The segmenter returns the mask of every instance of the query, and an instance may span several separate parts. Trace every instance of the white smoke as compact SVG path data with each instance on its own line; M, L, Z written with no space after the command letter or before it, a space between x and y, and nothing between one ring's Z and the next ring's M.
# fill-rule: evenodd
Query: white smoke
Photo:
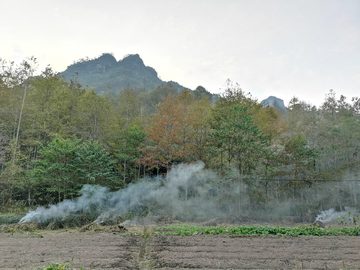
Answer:
M208 212L214 212L216 210L214 204L203 196L205 187L200 184L205 181L213 179L215 175L209 171L204 170L204 164L200 162L188 165L182 164L173 167L165 179L146 179L129 185L125 188L111 193L107 187L84 185L80 192L81 196L74 200L65 200L55 205L49 205L47 208L42 206L33 211L29 211L18 223L31 222L37 222L42 223L53 218L64 219L73 213L81 211L86 212L92 212L96 211L101 213L94 222L101 223L109 220L113 220L128 212L136 207L144 205L148 202L155 201L157 205L165 207L173 213L177 213L189 211ZM179 190L187 190L189 186L197 186L194 184L198 184L196 192L198 196L192 197L191 200L183 199L179 200Z
M336 211L332 208L321 212L316 218L316 221L320 221L326 224L331 223L339 223L352 224L357 221L359 220L359 215L356 210L356 209L352 207L346 206L344 211Z
M105 201L110 190L106 187L88 185L84 185L80 192L81 196L75 200L65 200L55 205L50 205L46 208L42 206L33 211L29 211L18 223L32 222L37 221L35 222L43 223L49 219L54 218L64 219L71 214L79 211L90 212L95 207L98 211Z
M29 211L20 221L20 223L29 222L44 223L52 219L63 220L73 213L85 213L98 214L95 222L104 223L121 219L131 211L144 214L148 212L149 216L170 217L175 217L183 220L204 221L215 218L225 219L229 218L235 222L247 215L256 217L256 215L277 216L289 216L296 207L291 197L283 201L280 208L278 203L269 202L266 211L252 208L254 203L249 198L254 195L250 189L237 181L220 179L213 172L204 169L204 163L198 162L191 164L181 164L173 167L168 173L166 177L145 178L129 185L125 188L112 193L107 187L88 185L84 185L80 192L81 196L74 200L65 200L55 205L42 206L33 211ZM325 223L338 222L353 223L359 221L358 214L352 207L345 207L345 211L338 212L333 209L323 211L317 216L316 221L321 221ZM318 196L317 200L322 200L323 196ZM262 188L259 184L256 189Z

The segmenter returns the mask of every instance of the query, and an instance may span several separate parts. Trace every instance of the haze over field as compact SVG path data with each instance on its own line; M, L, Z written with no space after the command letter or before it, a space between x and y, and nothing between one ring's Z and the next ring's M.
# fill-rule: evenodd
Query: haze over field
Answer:
M286 106L293 95L315 105L320 105L329 89L350 98L360 94L360 2L356 0L322 0L316 1L304 0L286 1L246 0L206 1L146 1L142 0L132 1L62 1L52 2L41 0L27 1L21 0L0 3L2 14L0 21L2 42L0 46L1 58L19 61L32 55L38 58L42 66L49 64L57 71L63 71L76 60L87 57L97 57L104 52L112 52L118 61L125 55L138 53L147 65L155 68L162 80L167 81L173 80L194 90L200 84L213 93L219 93L227 78L239 83L244 90L261 100L271 95L282 98Z

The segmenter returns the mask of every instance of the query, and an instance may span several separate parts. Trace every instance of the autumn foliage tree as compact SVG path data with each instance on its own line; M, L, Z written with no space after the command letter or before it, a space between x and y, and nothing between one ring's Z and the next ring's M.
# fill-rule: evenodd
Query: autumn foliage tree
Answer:
M186 103L186 99L181 100L181 96L168 95L170 96L164 98L162 103L159 104L149 126L147 127L146 131L149 136L149 139L152 143L151 151L148 153L156 159L157 166L165 166L168 171L173 162L179 162L184 160L190 151L190 144L191 138L190 129L191 115L187 109L189 105Z

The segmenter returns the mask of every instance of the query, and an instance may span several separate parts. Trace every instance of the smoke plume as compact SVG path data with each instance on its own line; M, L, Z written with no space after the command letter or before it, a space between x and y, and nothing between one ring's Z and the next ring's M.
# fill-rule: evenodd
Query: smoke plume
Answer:
M326 224L332 223L336 223L351 224L356 223L359 219L359 215L356 210L357 209L347 206L346 206L344 211L336 211L332 208L321 212L316 218L316 221L320 221Z
M64 219L73 213L81 211L86 212L96 212L101 213L94 222L101 223L119 217L130 211L142 206L148 207L154 205L166 212L175 215L183 214L189 212L193 214L214 214L217 210L213 202L205 198L210 190L203 184L207 181L211 181L215 176L212 172L205 170L203 162L196 162L198 163L186 165L182 164L174 167L165 178L146 178L133 184L129 184L126 188L113 192L105 187L89 185L84 185L80 192L81 196L74 200L65 200L55 205L51 205L46 208L42 206L33 211L29 211L19 222L36 222L43 223L50 219L55 218ZM190 188L192 193L191 197L189 196Z
M84 185L80 192L81 196L74 200L65 200L57 204L46 207L39 207L34 211L29 211L19 222L33 222L44 223L52 219L65 220L69 215L80 212L98 216L94 222L105 223L122 219L132 212L144 216L165 216L182 220L201 222L216 218L224 219L229 222L257 221L264 222L275 222L279 221L296 222L313 222L315 218L319 221L326 223L341 221L348 223L359 217L353 209L346 206L345 211L337 212L333 209L321 211L332 207L342 209L341 205L353 205L358 207L356 195L360 193L360 185L354 182L339 182L335 183L317 182L313 184L294 182L284 179L284 181L252 178L241 178L237 172L232 172L221 178L213 172L205 169L202 162L190 164L181 164L173 167L165 177L145 178L130 184L126 188L113 192L106 187L89 185Z

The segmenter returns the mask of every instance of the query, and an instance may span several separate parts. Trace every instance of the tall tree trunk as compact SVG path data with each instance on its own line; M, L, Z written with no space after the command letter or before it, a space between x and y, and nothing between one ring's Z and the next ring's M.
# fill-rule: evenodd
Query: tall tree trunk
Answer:
M138 170L138 174L137 179L140 179L141 168L141 164L139 162Z
M18 125L17 130L15 141L14 152L13 154L12 165L15 165L16 153L18 141L20 128L21 126L21 122L23 110L25 99L27 91L27 87L25 84L23 99L22 98L22 103L20 112Z
M125 183L126 179L126 160L124 160L123 168L124 172L124 175L123 178L125 184L126 182ZM127 147L127 142L125 139L125 152Z

